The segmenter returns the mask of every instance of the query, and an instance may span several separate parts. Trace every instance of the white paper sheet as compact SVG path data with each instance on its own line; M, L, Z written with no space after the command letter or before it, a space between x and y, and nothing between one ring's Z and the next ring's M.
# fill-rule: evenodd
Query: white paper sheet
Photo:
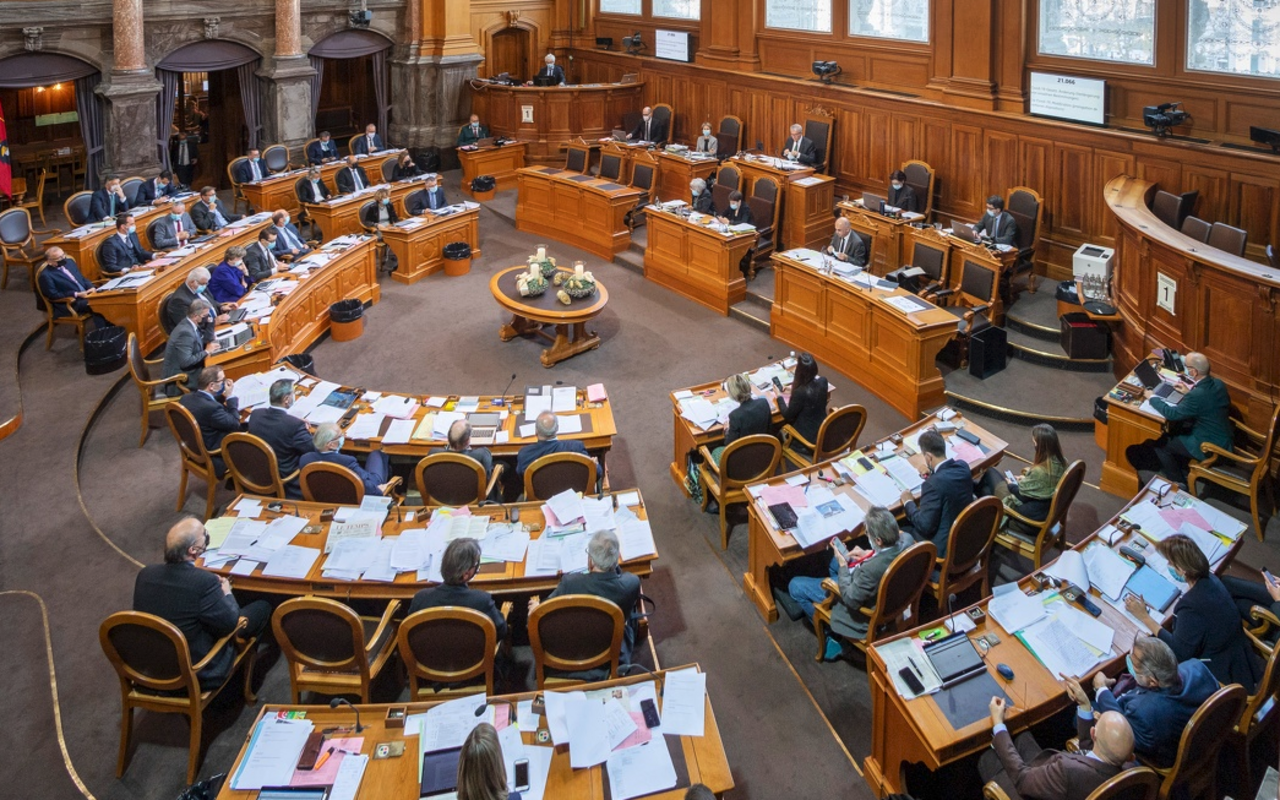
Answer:
M585 510L580 496L574 491L569 488L547 499L547 504L560 522L565 525L585 517Z
M484 558L507 562L520 562L524 560L530 541L530 535L523 525L497 524L490 524L486 537L481 541L482 553Z
M279 720L273 717L267 717L260 721L251 740L249 750L231 782L233 790L257 790L265 786L283 786L289 784L299 756L314 727L312 723L305 720Z
M384 419L384 415L373 412L359 414L345 432L346 438L354 440L366 440L379 436Z
M565 435L581 433L583 429L581 415L575 414L557 415L558 427L558 434Z
M877 470L873 470L855 478L855 490L868 499L873 505L891 507L897 504L901 498L902 491L889 476Z
M674 735L703 736L705 731L705 696L706 674L691 668L667 673L664 683L663 703L661 711L663 734Z
M388 430L382 439L383 444L387 445L394 444L408 444L415 428L415 420L411 419L396 419L388 426Z
M610 746L604 711L601 703L587 698L583 693L574 692L566 697L564 706L569 738L570 762L572 768L576 769L590 767L604 762L609 758Z
M577 386L563 386L552 389L552 411L557 414L562 413L567 413L575 411L577 406Z
M1087 548L1083 554L1083 561L1087 569L1089 582L1103 595L1112 599L1118 599L1124 586L1136 569L1136 565L1121 556L1115 551L1100 542L1095 542Z
M676 784L677 776L665 740L655 739L646 744L615 752L608 758L607 769L612 800L626 800L673 788Z
M656 555L656 546L651 527L648 520L633 519L618 526L617 530L621 556L624 561L640 558L651 555Z
M291 578L300 579L306 577L312 566L319 557L321 553L320 549L293 545L286 545L275 552L263 567L262 574L266 576Z
M369 760L369 755L353 754L345 754L341 761L333 784L329 794L329 800L355 800L365 770Z
M1052 676L1064 675L1079 677L1085 675L1103 659L1087 649L1083 642L1056 617L1051 617L1024 629L1022 635L1026 642Z
M1027 596L1020 591L1014 582L993 589L993 597L988 605L988 614L1011 635L1046 617L1043 603L1039 596Z

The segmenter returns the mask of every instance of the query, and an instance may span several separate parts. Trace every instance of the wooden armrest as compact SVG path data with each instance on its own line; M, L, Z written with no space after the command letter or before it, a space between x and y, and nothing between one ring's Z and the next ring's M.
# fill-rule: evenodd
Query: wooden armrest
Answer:
M1042 528L1046 521L1044 520L1033 520L1018 512L1014 509L1002 504L1003 513L1019 522L1023 523L1031 527Z
M143 386L149 388L153 388L185 380L187 374L183 373L179 373L168 378L153 380L144 380L138 382Z
M784 447L788 446L792 439L796 440L812 451L816 451L816 445L806 439L790 424L786 424L781 428L782 442Z
M494 465L493 470L486 488L485 498L491 496L496 487L501 476L505 470L505 464L499 463Z
M838 585L834 580L828 577L822 580L821 587L824 591L831 595L840 596L840 593Z
M647 619L656 609L656 604L653 599L642 593L638 596L637 606L637 610L632 613L632 619ZM647 602L651 608L649 611L645 611L644 607Z
M402 603L399 599L390 601L379 622L379 624L365 646L366 650L369 654L373 654L373 648L382 638L387 627L393 623L393 618Z
M300 474L300 470L295 470L287 476L281 476L281 483L287 483L294 480L298 478Z
M39 234L48 234L57 235L62 233L61 229L54 228L42 229L33 228L31 228L32 233Z
M983 797L987 800L1011 800L1000 785L996 781L992 780L987 782L983 788Z
M1066 741L1064 748L1067 752L1074 753L1081 753L1079 737L1072 737Z
M193 670L197 673L209 665L213 659L217 657L225 646L235 638L247 625L247 620L242 617L238 619L235 629L215 642L205 656L197 663L193 665Z
M206 451L208 455L212 456L217 455L221 455L221 448L217 448L215 449Z
M1254 605L1250 611L1250 615L1255 621L1268 623L1273 626L1280 628L1280 619L1267 608L1262 606Z
M1208 442L1204 442L1201 446L1202 450L1211 454L1211 456L1201 461L1201 466L1208 467L1219 457L1226 458L1241 464L1248 465L1256 465L1263 456L1250 456L1229 451L1215 444Z
M699 452L703 458L703 463L717 475L719 475L718 465L711 456L711 454L706 445L699 446Z
M952 288L943 288L945 289L940 289L933 293L933 296L940 298L950 296L956 293L956 290Z
M504 601L499 608L500 613L504 619L508 619L513 609L513 601Z
M980 305L970 306L965 315L966 320L969 320L978 314L984 313L990 308L989 304L978 304Z

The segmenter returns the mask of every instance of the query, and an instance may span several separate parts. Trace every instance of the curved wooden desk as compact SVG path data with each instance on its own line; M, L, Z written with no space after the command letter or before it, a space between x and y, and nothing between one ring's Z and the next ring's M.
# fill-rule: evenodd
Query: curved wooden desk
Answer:
M528 144L526 158L533 163L562 162L562 144L579 135L590 141L610 134L615 127L620 127L625 114L638 112L643 104L643 82L598 84L551 87L506 86L472 81L474 110L488 126L493 136L517 139Z
M604 285L597 280L597 292L592 296L574 301L566 307L557 298L558 287L552 285L539 297L521 297L516 286L516 278L519 273L527 271L527 267L517 266L498 273L490 281L491 292L499 304L513 314L511 322L503 325L499 334L502 341L506 342L520 336L540 335L552 342L552 346L542 352L540 359L543 366L548 368L559 362L600 346L601 340L595 332L586 330L586 324L603 310L608 300L608 293ZM546 325L555 325L556 333L554 337L542 330Z
M1155 348L1167 347L1204 353L1210 360L1213 374L1227 383L1247 425L1264 430L1280 397L1280 273L1255 262L1212 248L1163 224L1149 207L1157 184L1123 175L1110 180L1105 189L1105 201L1120 224L1115 243L1116 259L1113 292L1123 323L1115 327L1115 374L1119 378Z
M527 167L517 171L517 190L516 224L518 230L549 237L592 253L608 261L631 245L631 231L626 221L626 214L634 208L642 194L641 190L588 175L551 167Z
M254 209L272 212L278 209L285 209L296 217L300 211L300 202L296 193L296 183L308 174L309 167L305 166L273 174L260 181L241 184L242 192ZM397 159L404 149L380 151L372 155L359 157L358 163L374 183L383 183L382 166L386 161ZM336 192L336 173L346 166L345 158L319 165L324 185ZM304 164L307 160L305 149L301 154Z

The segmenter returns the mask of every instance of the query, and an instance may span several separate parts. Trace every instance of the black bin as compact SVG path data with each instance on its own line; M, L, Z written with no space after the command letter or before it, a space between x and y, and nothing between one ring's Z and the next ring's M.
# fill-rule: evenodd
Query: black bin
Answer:
M291 354L282 358L281 361L309 375L316 376L315 361L312 355L305 353Z
M334 323L346 323L353 322L359 319L363 316L363 303L358 299L347 299L336 302L330 306L330 321Z
M1104 359L1108 357L1110 340L1109 331L1105 326L1090 319L1087 313L1080 312L1065 313L1060 319L1061 331L1061 345L1065 353L1072 359Z
M442 249L442 253L445 259L458 260L469 259L472 254L471 246L466 242L454 242L445 245Z
M1079 306L1080 302L1077 290L1077 286L1075 280L1067 280L1059 283L1055 290L1055 297L1058 302L1075 306Z
M971 335L969 347L969 371L972 376L983 380L1002 371L1006 367L1007 347L1007 334L1006 329L992 326Z
M86 333L84 340L84 358L86 373L90 375L97 375L110 373L124 366L127 360L126 348L128 333L125 328L118 326L107 326Z

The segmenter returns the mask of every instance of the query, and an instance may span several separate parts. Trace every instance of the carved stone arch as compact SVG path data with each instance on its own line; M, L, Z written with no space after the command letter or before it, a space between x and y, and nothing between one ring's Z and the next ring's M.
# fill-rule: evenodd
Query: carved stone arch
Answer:
M174 53L186 46L206 42L226 42L245 47L264 59L271 55L272 49L265 46L268 40L237 20L223 21L219 25L219 35L215 38L205 38L203 25L158 23L154 28L148 24L146 50L148 63L153 68Z
M73 58L95 68L97 72L104 75L110 71L112 64L105 57L105 53L96 47L87 47L87 43L73 39L63 40L59 37L45 36L39 55L55 55ZM0 45L0 61L13 57L27 55L30 51L26 50L21 41L10 41Z
M525 17L517 12L509 12L501 19L495 21L481 30L479 44L485 60L477 65L477 71L486 72L492 50L494 34L515 28L529 32L531 40L524 67L526 71L523 77L530 78L541 64L541 60L544 55L539 49L539 43L546 41L543 31L543 27L537 20Z

